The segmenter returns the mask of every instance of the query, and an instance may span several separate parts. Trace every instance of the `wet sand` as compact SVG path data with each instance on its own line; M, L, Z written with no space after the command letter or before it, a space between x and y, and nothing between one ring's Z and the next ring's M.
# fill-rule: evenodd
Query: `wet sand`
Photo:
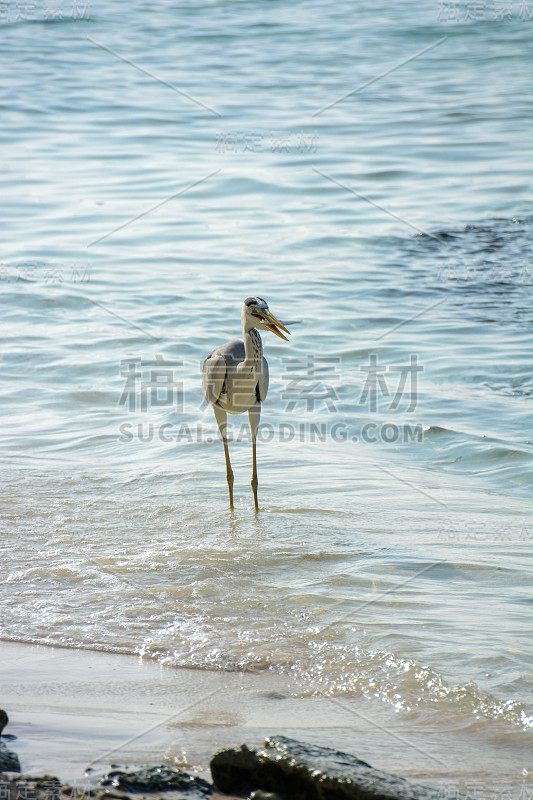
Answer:
M463 791L475 784L490 792L499 787L521 787L529 758L526 740L522 751L507 747L503 736L501 742L486 741L479 734L433 731L405 713L397 714L379 702L347 697L292 697L290 681L269 673L216 672L169 668L134 656L0 642L0 706L6 709L11 721L5 731L18 739L5 743L19 756L23 774L52 774L79 787L96 781L111 765L154 764L167 763L210 780L209 760L217 749L245 744L261 747L266 736L280 734L311 743L334 747L352 753L376 767L428 785Z

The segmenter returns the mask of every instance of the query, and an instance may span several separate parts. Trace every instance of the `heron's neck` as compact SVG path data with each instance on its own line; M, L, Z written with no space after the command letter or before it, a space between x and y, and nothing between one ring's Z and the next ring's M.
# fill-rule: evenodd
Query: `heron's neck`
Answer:
M243 325L243 335L245 351L245 363L250 365L261 364L261 361L263 352L261 336L256 328L246 329Z

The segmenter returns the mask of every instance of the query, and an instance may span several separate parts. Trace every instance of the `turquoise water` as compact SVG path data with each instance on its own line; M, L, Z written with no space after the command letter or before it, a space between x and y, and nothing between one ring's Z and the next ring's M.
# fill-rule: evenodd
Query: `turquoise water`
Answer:
M6 4L2 19L4 221L0 283L3 298L4 454L2 638L141 654L171 664L214 669L271 670L294 676L303 694L378 697L399 714L416 715L430 724L519 742L531 723L530 636L530 432L531 142L526 134L531 95L527 54L533 13L527 4L510 6L437 4L263 3L251 2L90 4ZM259 446L259 516L254 516L250 486L251 450L244 416L233 419L236 511L228 512L224 460L211 409L202 404L200 364L213 347L240 334L240 304L251 293L266 298L274 314L291 325L291 344L264 335L271 376Z

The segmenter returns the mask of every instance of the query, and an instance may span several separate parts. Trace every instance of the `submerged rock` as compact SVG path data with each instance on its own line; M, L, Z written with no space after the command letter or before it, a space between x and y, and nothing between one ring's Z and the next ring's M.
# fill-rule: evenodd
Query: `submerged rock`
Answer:
M101 784L107 787L111 786L128 793L150 793L170 791L179 791L193 793L188 796L204 797L212 794L212 786L206 781L198 777L192 776L180 769L173 768L165 765L150 767L143 767L133 770L126 770L116 769L111 771L102 779Z
M214 756L210 764L214 783L219 790L245 797L257 790L279 793L286 800L437 800L441 796L437 790L408 782L404 778L376 769L352 755L326 747L307 744L281 736L275 736L267 739L263 750L252 750L243 745L239 748L221 751Z
M0 741L0 772L20 772L21 768L18 756L14 753L6 748L5 744Z
M11 751L7 749L6 745L0 740L0 772L20 772L21 770L20 763L17 755ZM7 713L4 710L0 709L0 735L7 724L9 720ZM17 738L7 736L4 738Z

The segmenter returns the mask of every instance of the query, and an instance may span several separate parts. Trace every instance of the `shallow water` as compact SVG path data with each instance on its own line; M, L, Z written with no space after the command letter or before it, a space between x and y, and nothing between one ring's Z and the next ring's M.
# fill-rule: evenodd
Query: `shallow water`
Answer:
M526 132L529 92L526 50L531 38L530 18L522 7L499 19L489 5L474 14L407 2L353 8L352 4L294 3L130 4L126 15L109 2L14 6L3 17L4 242L1 269L4 374L3 639L139 653L167 663L213 669L280 671L295 678L301 694L376 696L393 709L457 731L469 728L512 740L532 724L532 684L528 676L531 524L528 519L532 448L526 423L532 386L529 359L531 213ZM252 514L251 453L245 417L233 418L236 513L227 512L224 460L212 413L201 401L200 365L213 346L239 335L241 301L252 293L266 298L277 317L293 323L290 344L264 336L271 377L259 446L260 515Z

